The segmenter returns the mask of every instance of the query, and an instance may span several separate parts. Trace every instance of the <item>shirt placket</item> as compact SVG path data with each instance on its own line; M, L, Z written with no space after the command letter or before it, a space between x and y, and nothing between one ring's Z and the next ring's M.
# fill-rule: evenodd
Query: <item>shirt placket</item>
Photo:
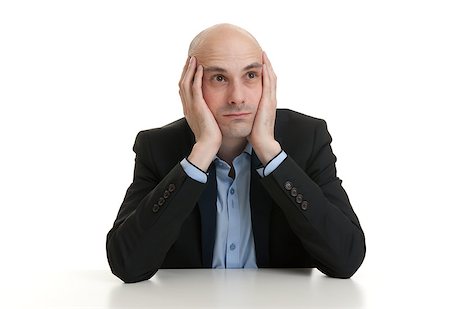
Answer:
M238 193L236 187L236 181L233 181L230 186L228 190L227 201L228 217L229 223L229 227L233 227L228 229L227 242L226 258L227 264L227 268L235 268L240 267L240 217L238 197Z

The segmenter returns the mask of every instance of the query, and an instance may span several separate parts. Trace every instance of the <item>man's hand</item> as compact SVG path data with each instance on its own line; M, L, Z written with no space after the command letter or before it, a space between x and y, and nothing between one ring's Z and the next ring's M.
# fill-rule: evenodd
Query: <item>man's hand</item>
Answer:
M276 100L276 82L277 78L274 72L271 64L265 52L263 52L263 88L261 97L251 133L248 138L262 164L265 165L281 151L281 147L274 137L274 131L277 101Z
M206 172L214 157L217 153L222 141L222 135L219 127L213 115L209 109L203 97L202 88L203 66L197 65L196 57L190 57L185 64L181 78L179 82L179 92L183 107L184 114L189 125L195 136L196 142L188 158L191 163Z

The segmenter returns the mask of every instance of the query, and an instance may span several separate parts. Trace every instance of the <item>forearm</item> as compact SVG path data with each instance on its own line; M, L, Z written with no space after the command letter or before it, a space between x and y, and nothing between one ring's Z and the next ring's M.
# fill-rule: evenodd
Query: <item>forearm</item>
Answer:
M135 282L148 279L159 269L168 251L177 238L182 224L192 211L205 186L206 185L188 178L180 165L176 165L168 175L140 201L130 195L130 199L126 197L122 207L133 209L124 217L119 216L107 237L107 253L110 266L113 273L126 282Z
M273 199L277 203L284 213L292 230L302 242L305 248L317 262L319 269L329 276L346 278L351 276L356 271L363 261L365 253L365 244L364 235L360 226L358 220L351 207L344 189L340 185L341 181L337 177L320 187L288 156L276 170L266 177L262 178L262 183Z

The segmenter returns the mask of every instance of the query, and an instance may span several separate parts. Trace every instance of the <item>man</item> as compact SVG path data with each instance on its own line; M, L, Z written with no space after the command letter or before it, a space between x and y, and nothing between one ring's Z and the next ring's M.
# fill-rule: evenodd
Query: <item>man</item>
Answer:
M324 121L291 111L276 109L276 77L269 60L254 37L239 27L227 24L219 24L205 30L195 37L189 48L189 55L179 83L181 101L185 117L161 128L139 132L134 147L136 155L134 179L128 190L115 222L107 237L107 255L112 272L126 283L149 279L161 268L204 268L315 267L331 277L348 278L360 267L365 255L365 237L336 172L335 165L336 158L330 147L331 139Z

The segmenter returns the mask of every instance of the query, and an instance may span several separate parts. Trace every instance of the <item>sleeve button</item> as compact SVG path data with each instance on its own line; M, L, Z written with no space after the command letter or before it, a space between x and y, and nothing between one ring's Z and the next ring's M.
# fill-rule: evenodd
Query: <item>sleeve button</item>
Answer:
M168 188L168 190L170 193L174 192L176 188L174 184L170 184Z
M152 209L153 213L157 213L159 211L160 207L156 204L154 204Z
M297 188L293 187L290 192L291 194L291 196L296 197L298 194Z
M170 194L168 190L165 190L163 196L166 200L168 198Z
M285 189L289 191L292 189L292 183L290 181L286 181L284 185Z
M303 210L307 210L309 205L308 206L308 202L307 201L303 201L301 204L301 207Z

